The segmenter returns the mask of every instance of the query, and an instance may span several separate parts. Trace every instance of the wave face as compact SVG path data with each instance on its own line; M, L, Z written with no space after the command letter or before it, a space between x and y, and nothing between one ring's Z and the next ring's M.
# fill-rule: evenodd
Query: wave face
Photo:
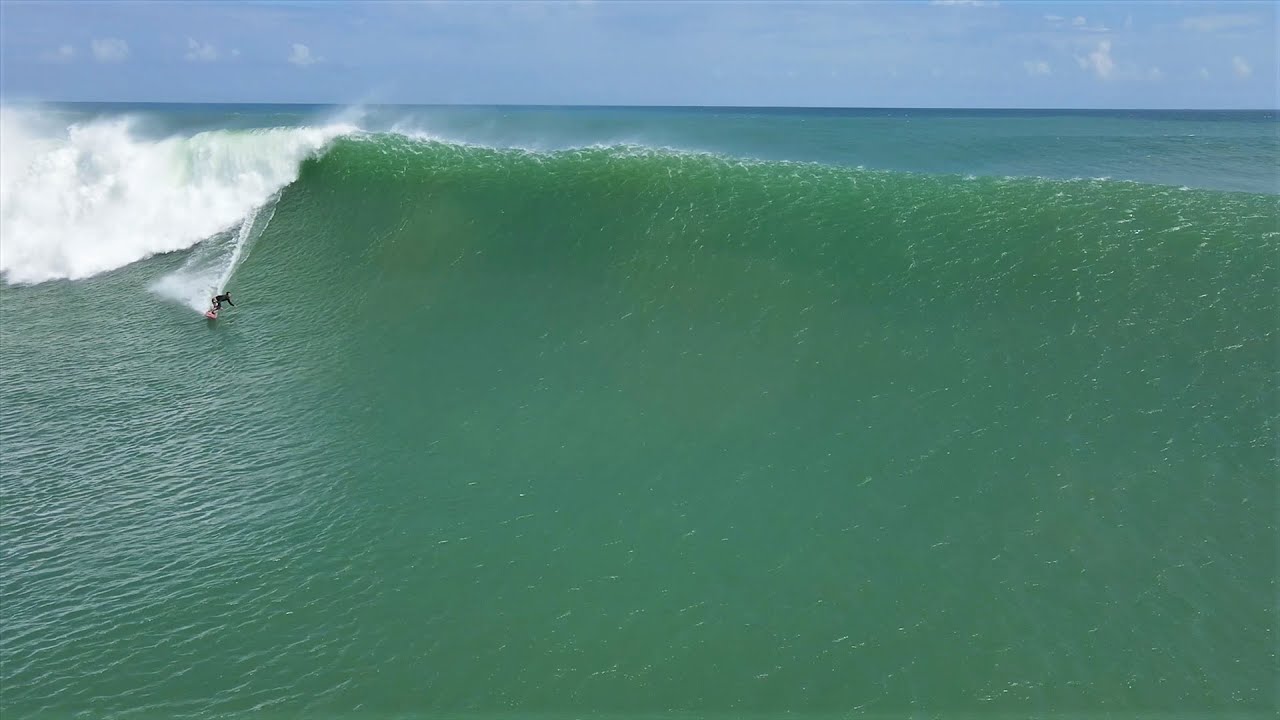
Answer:
M201 132L188 137L146 138L136 132L137 119L126 117L109 118L51 128L32 112L5 109L1 124L6 157L0 187L0 233L6 240L0 247L0 271L10 283L33 283L59 279L81 279L112 270L149 256L188 248L240 222L252 211L296 177L300 162L337 136L355 129L349 126Z
M799 125L736 116L660 127L654 113L583 115L541 142L498 112L453 115L454 126L370 115L347 121L279 108L247 118L184 111L134 122L124 136L141 157L186 157L194 142L261 145L250 167L280 167L191 247L138 260L119 252L115 270L72 281L0 284L0 522L5 547L0 592L0 716L243 717L263 710L300 717L433 715L837 716L858 708L885 716L1274 715L1277 430L1280 426L1280 195L1227 190L1262 177L1253 165L1208 189L1189 181L1212 150L1160 135L1183 121L1077 118L1075 138L1102 137L1128 162L1154 148L1175 148L1152 163L1176 183L1071 178L1011 149L1000 163L1027 171L1008 178L953 159L950 173L930 173L748 153ZM212 323L190 311L225 286L237 303ZM1257 123L1195 119L1199 134L1251 136ZM968 121L931 128L937 146L967 147ZM1026 140L1047 121L1034 117L1001 133ZM74 122L110 134L117 121L107 114ZM1113 142L1122 133L1139 136L1140 153ZM470 129L459 116L493 120Z

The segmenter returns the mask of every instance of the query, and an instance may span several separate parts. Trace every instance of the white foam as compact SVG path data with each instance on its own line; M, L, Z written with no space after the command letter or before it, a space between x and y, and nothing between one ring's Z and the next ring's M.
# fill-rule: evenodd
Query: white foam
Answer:
M338 136L357 131L355 126L339 122L318 127L203 132L188 137L146 138L136 132L133 118L119 117L50 127L51 115L37 110L0 108L0 272L10 284L36 283L59 279L80 279L116 269L155 254L184 249L236 227L265 204L273 195L296 178L302 161Z
M502 137L502 133L491 125L469 129L463 133L442 133L428 127L422 118L407 118L391 123L384 132L418 142L505 151L521 151L532 154L549 154L566 151L631 149L636 151L655 150L686 153L698 153L699 151L647 143L633 136L611 136L607 139L587 140L554 139L539 137L535 132L527 132L521 137Z

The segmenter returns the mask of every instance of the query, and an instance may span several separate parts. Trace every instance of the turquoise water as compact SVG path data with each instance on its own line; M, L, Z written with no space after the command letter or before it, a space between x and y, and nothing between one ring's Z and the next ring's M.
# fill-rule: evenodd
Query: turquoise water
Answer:
M6 717L459 717L1017 716L1269 716L1277 709L1276 596L1279 142L1272 114L424 108L152 107L5 108L0 304L0 709ZM200 315L214 289L230 289L236 304L211 323Z

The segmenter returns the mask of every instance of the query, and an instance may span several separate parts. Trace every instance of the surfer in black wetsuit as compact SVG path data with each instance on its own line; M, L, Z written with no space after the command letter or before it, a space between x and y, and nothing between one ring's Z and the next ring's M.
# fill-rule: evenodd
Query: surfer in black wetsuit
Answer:
M224 294L216 295L212 300L212 308L215 312L221 309L221 304L223 300L230 305L234 307L234 304L231 299L229 292Z

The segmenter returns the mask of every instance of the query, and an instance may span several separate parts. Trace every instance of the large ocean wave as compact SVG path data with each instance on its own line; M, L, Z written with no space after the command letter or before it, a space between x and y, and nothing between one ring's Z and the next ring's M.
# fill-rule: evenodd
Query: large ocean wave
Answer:
M1206 229L1223 229L1224 215L1274 215L1275 202L1259 195L1237 208L1241 196L1124 181L929 174L867 169L799 160L771 160L661 143L635 135L604 140L599 132L538 142L484 129L468 131L418 118L371 120L356 108L306 124L157 133L138 115L65 116L37 109L1 109L4 153L0 184L0 274L11 285L82 279L121 268L151 256L206 245L176 272L151 284L154 291L195 308L224 286L273 215L276 202L303 176L308 159L316 162L316 179L332 189L326 201L349 210L376 205L385 213L417 212L434 196L468 194L468 206L510 217L534 211L525 200L550 188L556 189L536 211L540 216L578 217L607 206L610 218L627 218L630 226L611 230L613 237L678 220L692 237L720 233L740 239L812 222L828 229L834 238L856 235L866 244L884 240L889 229L903 236L902 252L963 218L987 237L1000 236L1000 227L1039 215L1046 228L1087 242L1082 233L1099 237L1102 247L1114 246L1121 236L1138 239L1183 225L1183 217ZM400 198L394 207L383 202L389 194Z

